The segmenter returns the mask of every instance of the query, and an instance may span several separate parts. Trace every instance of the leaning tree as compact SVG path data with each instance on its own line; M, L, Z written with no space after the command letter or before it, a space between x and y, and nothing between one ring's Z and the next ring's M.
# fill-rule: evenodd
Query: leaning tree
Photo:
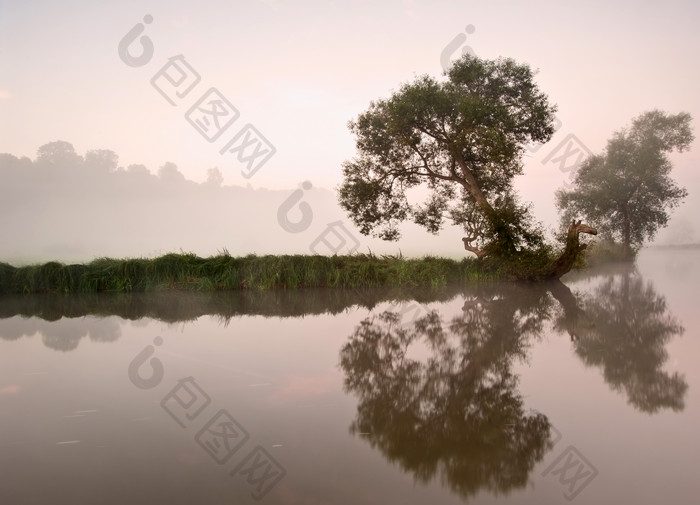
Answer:
M339 188L339 202L363 234L376 236L386 240L396 240L400 237L399 224L410 220L437 234L446 222L462 227L467 235L463 238L464 248L480 258L491 256L513 258L519 251L539 249L544 243L541 227L535 223L528 206L519 203L513 187L514 178L523 172L522 156L527 143L546 142L553 134L554 107L533 81L533 70L510 59L487 60L467 54L454 64L441 81L425 75L405 84L389 98L375 101L348 126L356 137L357 156L343 164L344 181ZM411 201L409 190L424 196L417 202Z

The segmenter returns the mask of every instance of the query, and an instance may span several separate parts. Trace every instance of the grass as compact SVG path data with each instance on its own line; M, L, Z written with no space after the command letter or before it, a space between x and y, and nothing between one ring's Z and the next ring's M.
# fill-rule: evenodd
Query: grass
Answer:
M18 267L0 262L0 294L128 292L144 292L186 290L192 291L297 289L304 288L438 287L452 283L495 278L472 259L453 260L435 257L408 259L401 257L358 254L349 256L320 256L298 255L233 257L225 254L204 258L191 254L172 254L150 259L140 258L122 259L100 258L86 264L67 265L56 262Z

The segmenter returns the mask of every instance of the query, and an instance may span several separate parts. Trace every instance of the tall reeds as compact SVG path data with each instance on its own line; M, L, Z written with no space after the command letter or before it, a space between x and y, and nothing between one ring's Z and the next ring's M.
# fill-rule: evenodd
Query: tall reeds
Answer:
M167 254L153 259L137 258L124 259L98 258L86 264L64 264L56 262L18 267L0 262L0 294L19 293L81 293L104 292L136 292L178 290L208 291L246 289L267 290L329 287L336 288L399 287L439 287L452 283L493 277L480 268L476 260L467 259L457 260L434 257L414 259L392 256L359 255L341 256L275 255L235 257L225 254L204 258L186 254Z

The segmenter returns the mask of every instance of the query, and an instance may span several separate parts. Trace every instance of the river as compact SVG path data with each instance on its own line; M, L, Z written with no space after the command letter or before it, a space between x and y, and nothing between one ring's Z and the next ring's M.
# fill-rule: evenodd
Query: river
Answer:
M696 503L699 492L700 359L698 297L700 249L645 249L635 265L611 265L565 276L562 283L535 285L492 283L432 290L310 290L264 293L170 293L119 295L2 297L0 310L0 504L195 504L322 504L515 503L519 504Z

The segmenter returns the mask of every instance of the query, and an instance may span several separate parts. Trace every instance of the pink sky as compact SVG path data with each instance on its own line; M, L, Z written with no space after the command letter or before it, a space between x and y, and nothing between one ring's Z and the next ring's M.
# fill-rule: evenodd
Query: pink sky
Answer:
M143 164L154 172L167 161L174 162L189 180L204 181L208 168L219 167L227 184L279 189L294 188L307 179L317 187L333 188L341 182L341 163L354 155L354 142L346 123L365 109L373 99L385 97L402 83L422 74L441 74L441 55L449 44L457 42L456 57L465 45L483 58L512 57L539 70L536 81L558 107L562 126L550 142L526 158L526 175L517 182L523 198L534 202L537 216L548 224L556 222L553 194L567 177L546 157L572 135L592 152L600 152L610 135L644 111L657 108L673 113L687 111L693 115L696 132L700 115L697 85L700 79L700 33L696 28L700 7L696 2L530 2L526 3L459 1L302 1L170 2L93 2L74 0L58 3L48 1L0 3L0 151L33 158L39 146L58 139L70 141L81 155L91 149L111 149L120 156L120 165ZM184 118L193 104L212 86L240 112L237 121L219 138L209 142ZM274 146L274 154L248 178L234 157L220 154L223 146L249 123ZM169 59L181 54L201 78L191 93L172 106L150 83ZM698 215L700 183L695 167L700 159L696 148L674 158L676 178L691 194L676 214L677 221ZM119 41L148 14L154 19L142 31L153 43L153 57L144 65L130 68L118 55Z

